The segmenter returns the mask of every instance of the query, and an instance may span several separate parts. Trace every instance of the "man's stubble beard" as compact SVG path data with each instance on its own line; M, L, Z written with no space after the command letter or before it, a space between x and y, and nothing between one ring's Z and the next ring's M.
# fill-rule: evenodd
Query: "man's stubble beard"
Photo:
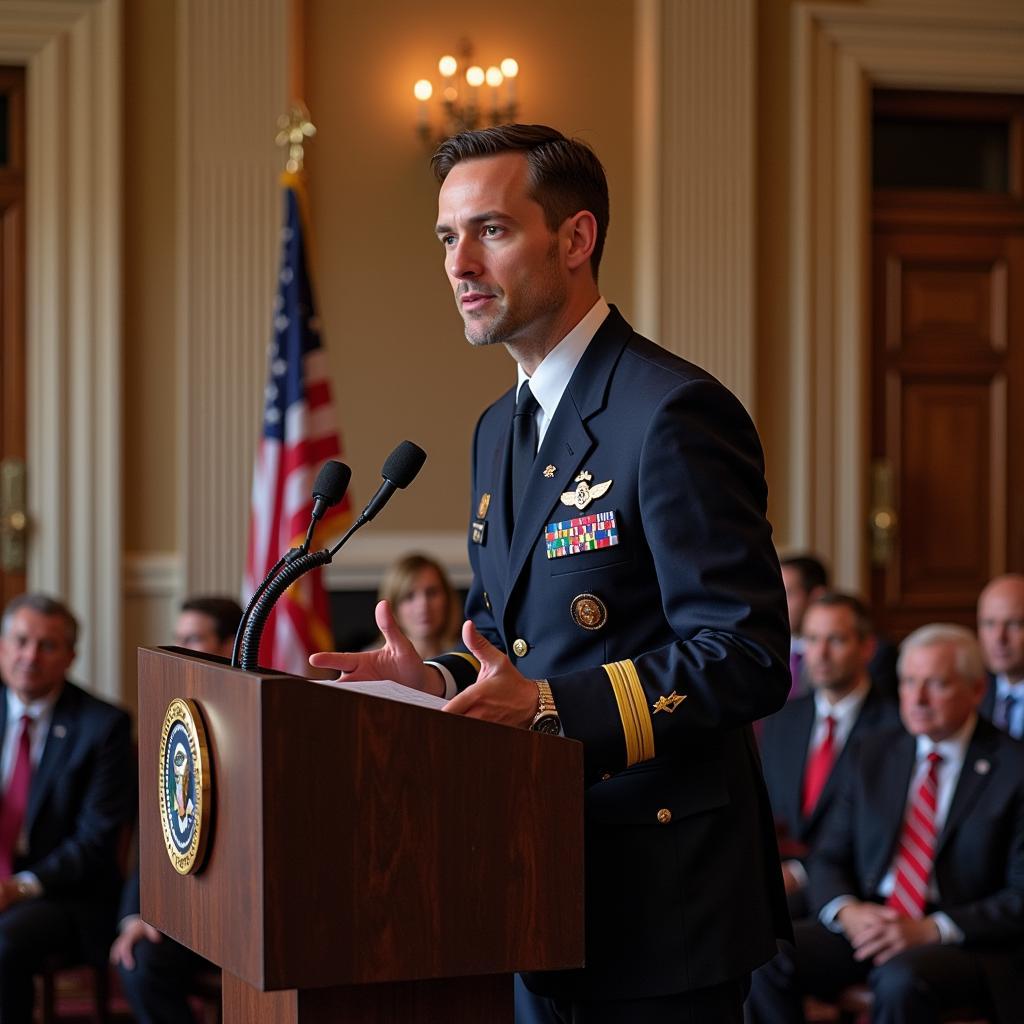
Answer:
M540 291L531 290L522 296L518 313L506 307L485 327L482 323L475 325L479 328L474 332L474 322L471 318L464 321L465 337L472 346L479 347L513 342L528 335L528 328L549 315L561 309L566 302L567 288L557 272L558 250L558 240L554 239L548 251ZM498 299L504 299L507 293L503 292Z

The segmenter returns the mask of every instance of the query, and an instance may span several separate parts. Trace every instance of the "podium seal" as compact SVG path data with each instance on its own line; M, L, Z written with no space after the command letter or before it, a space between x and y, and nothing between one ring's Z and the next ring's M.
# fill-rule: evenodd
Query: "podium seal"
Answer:
M159 769L160 814L163 837L168 856L177 873L185 875L198 872L202 866L209 836L212 809L209 755L205 731L199 709L195 701L176 697L170 703L165 714L161 735Z

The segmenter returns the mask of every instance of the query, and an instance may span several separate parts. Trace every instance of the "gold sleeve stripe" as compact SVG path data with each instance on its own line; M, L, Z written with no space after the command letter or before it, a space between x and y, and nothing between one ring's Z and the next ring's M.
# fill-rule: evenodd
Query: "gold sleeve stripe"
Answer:
M474 657L467 653L458 651L450 651L449 654L463 658L473 667L476 672L479 672L480 668L480 663Z
M625 738L627 766L655 757L653 729L645 695L633 662L626 660L602 666L609 678L619 711Z

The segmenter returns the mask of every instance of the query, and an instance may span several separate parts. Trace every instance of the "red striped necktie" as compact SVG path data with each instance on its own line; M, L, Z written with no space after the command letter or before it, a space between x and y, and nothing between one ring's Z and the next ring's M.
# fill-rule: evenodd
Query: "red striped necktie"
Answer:
M24 714L21 719L21 729L12 773L0 807L0 878L8 878L12 873L18 842L28 804L32 772L31 759L31 734L32 718Z
M932 873L937 835L936 817L938 782L938 767L942 760L942 756L933 751L928 756L929 763L927 773L917 789L905 817L894 864L896 885L885 903L907 917L918 919L924 917L929 880Z
M826 733L823 739L812 752L808 760L804 777L801 810L803 817L809 817L815 808L834 765L835 757L835 720L831 715L825 718Z

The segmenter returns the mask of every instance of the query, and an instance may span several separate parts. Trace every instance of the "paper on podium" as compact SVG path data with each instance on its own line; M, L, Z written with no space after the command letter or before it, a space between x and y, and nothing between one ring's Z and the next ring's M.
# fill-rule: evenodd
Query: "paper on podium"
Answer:
M350 681L320 680L325 685L401 702L437 709L443 708L448 702L446 698L422 692L392 681Z

